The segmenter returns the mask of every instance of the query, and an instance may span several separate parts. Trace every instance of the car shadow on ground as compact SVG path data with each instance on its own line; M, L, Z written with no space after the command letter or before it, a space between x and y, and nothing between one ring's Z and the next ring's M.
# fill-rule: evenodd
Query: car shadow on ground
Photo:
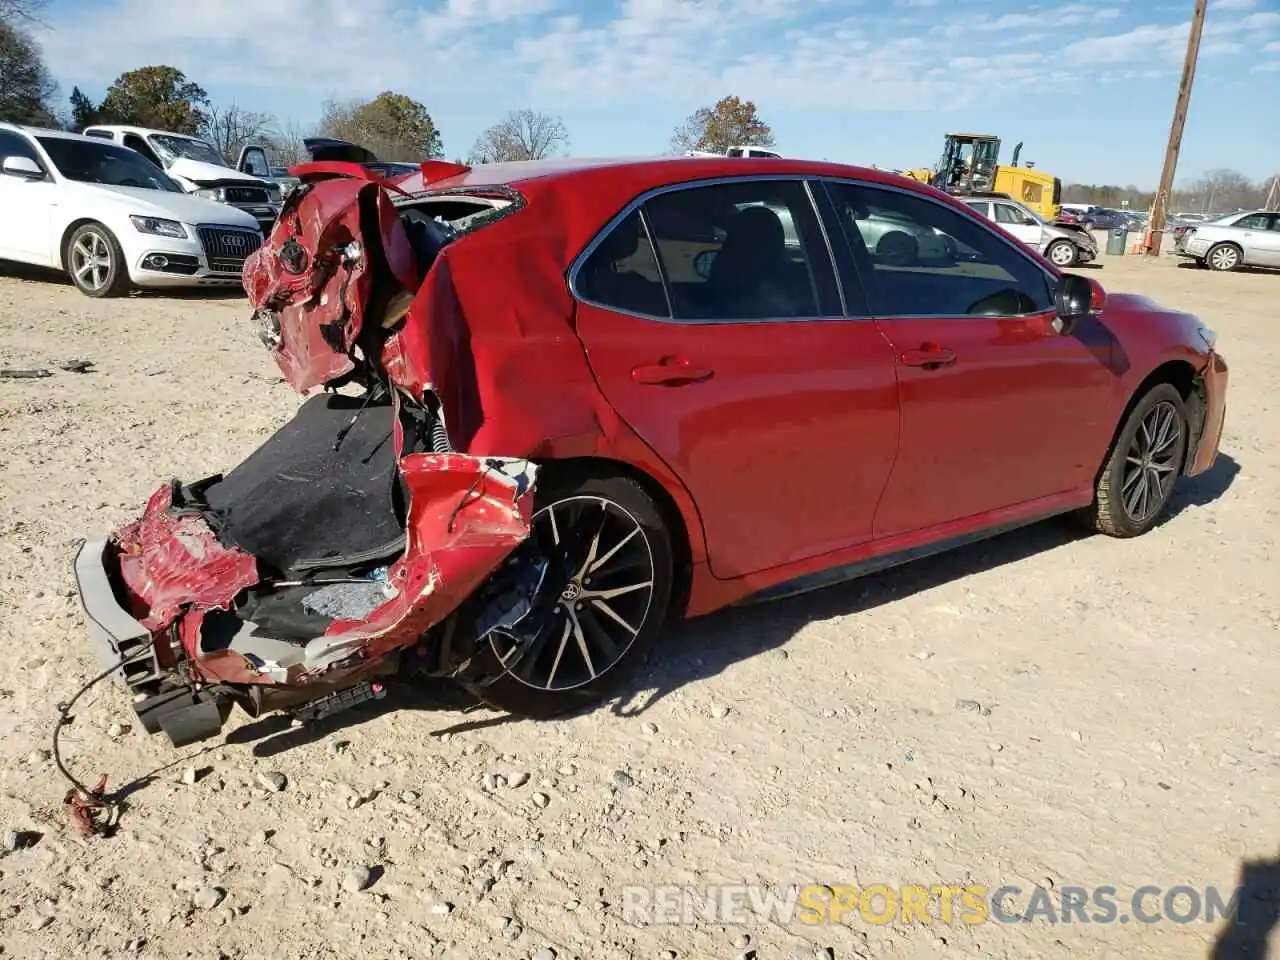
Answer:
M1273 275L1280 273L1280 268L1275 268L1251 266L1241 266L1230 272L1238 274ZM1192 260L1184 260L1177 265L1179 269L1202 270L1207 270L1208 268L1198 261Z
M131 291L130 296L151 299L159 298L188 301L246 299L246 294L239 284L223 286L199 286L143 290L137 289ZM73 287L69 276L63 271L6 261L0 263L0 277L36 283L45 283L66 287Z
M186 301L239 300L247 300L245 292L240 285L216 286L208 286L137 290L133 291L132 296L151 300L160 299Z
M1268 956L1268 939L1273 929L1280 925L1280 859L1246 861L1242 863L1237 887L1238 897L1232 915L1228 918L1209 955L1210 960L1265 960Z
M620 716L636 716L682 686L718 674L734 663L781 647L809 623L859 613L950 582L1054 550L1092 535L1069 518L1058 517L970 545L798 597L765 604L736 607L677 625L659 642L647 667L611 707ZM1213 467L1198 477L1181 478L1161 525L1188 508L1204 506L1222 497L1241 470L1236 459L1220 453Z
M57 270L8 261L0 261L0 277L30 282L49 283L68 287L72 286L71 280L64 271Z
M735 663L779 648L810 623L856 614L939 586L945 583L1055 550L1092 534L1067 518L1054 518L942 554L792 598L734 607L672 626L663 634L644 664L606 708L623 717L635 717L683 686L718 674ZM285 714L272 714L249 722L227 733L224 744L252 744L253 755L267 758L396 711L463 711L464 719L432 732L436 736L473 731L523 720L490 709L459 688L443 680L417 681L387 683L388 696L297 727ZM1213 502L1223 495L1241 470L1236 460L1221 453L1212 469L1199 477L1182 479L1173 497L1170 515ZM565 718L602 708L592 705Z

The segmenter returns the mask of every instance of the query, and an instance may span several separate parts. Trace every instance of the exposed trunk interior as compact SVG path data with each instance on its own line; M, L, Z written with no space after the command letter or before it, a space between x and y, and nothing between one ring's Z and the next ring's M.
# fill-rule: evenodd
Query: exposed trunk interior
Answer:
M185 504L204 513L223 544L240 548L256 557L262 578L230 615L206 617L203 646L208 651L232 647L252 639L257 650L265 638L297 643L320 636L334 620L362 619L385 600L383 586L386 570L404 551L407 504L399 473L394 438L394 409L384 393L359 397L324 392L305 401L295 416L231 472L184 489ZM406 452L422 448L411 422L406 425Z
M233 471L204 488L204 500L217 517L216 528L223 543L240 547L274 570L286 574L383 558L403 548L404 503L399 486L393 431L393 411L389 400L373 401L324 392L304 402L297 414Z

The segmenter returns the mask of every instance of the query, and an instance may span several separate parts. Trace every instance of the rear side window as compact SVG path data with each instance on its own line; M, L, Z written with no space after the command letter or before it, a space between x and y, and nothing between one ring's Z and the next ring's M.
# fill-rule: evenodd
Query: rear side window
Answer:
M670 310L654 251L638 208L621 221L607 234L583 263L577 275L575 284L578 295L585 300L601 306L627 313L659 318L670 318Z
M837 316L841 313L833 269L812 202L801 180L754 180L745 178L731 182L689 187L661 193L647 201L643 207L662 269L675 319L692 321L785 320Z

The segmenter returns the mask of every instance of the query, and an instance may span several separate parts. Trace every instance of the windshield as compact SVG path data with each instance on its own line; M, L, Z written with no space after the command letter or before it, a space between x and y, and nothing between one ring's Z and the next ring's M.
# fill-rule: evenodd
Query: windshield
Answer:
M37 137L38 141L59 173L67 179L80 182L151 189L169 192L183 192L163 171L141 155L130 149L107 142L56 137Z
M149 143L166 165L170 165L177 160L185 158L221 166L229 166L213 146L202 140L167 134L153 134L147 138Z

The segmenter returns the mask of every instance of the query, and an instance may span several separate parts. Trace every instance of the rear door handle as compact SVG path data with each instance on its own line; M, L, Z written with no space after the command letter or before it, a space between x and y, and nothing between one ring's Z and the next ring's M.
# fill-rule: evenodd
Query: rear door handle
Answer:
M684 357L676 356L665 357L658 363L638 366L632 369L632 379L639 384L676 386L705 381L713 375L712 369L695 366Z
M901 363L906 366L921 367L927 369L935 369L956 363L957 355L953 350L934 344L924 344L920 348L904 350L900 356Z

